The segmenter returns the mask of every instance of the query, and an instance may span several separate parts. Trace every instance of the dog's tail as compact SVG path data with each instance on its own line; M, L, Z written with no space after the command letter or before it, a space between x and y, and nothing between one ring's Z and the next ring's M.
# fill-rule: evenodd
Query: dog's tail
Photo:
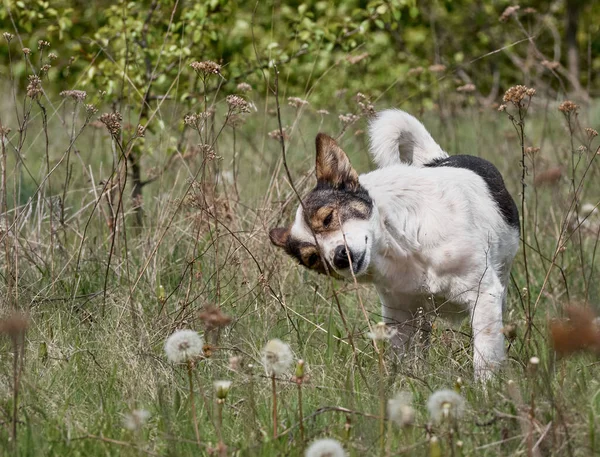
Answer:
M378 113L369 126L370 140L370 150L374 160L380 168L402 163L411 164L418 166L422 166L437 159L449 156L434 140L421 122L411 115L403 111L395 109L389 109Z

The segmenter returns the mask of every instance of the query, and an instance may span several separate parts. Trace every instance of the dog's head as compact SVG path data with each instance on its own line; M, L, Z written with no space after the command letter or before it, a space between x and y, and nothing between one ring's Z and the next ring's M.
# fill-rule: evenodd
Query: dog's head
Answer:
M371 258L374 225L372 221L374 210L373 203L368 193L359 183L358 175L352 167L346 154L331 137L320 133L316 139L316 169L317 185L305 198L296 213L295 221L289 226L272 229L269 234L272 243L281 248L307 268L323 274L329 273L335 276L346 278L363 274L367 271Z

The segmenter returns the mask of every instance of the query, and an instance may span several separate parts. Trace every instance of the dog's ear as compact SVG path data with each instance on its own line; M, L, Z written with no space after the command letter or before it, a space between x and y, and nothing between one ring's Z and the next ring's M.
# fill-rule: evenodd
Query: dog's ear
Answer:
M269 235L271 241L275 246L286 249L287 243L290 236L290 227L279 227L270 230Z
M358 174L352 167L346 154L339 146L334 139L323 133L319 133L316 138L316 174L317 180L326 182L336 188L341 188L353 191L359 188Z

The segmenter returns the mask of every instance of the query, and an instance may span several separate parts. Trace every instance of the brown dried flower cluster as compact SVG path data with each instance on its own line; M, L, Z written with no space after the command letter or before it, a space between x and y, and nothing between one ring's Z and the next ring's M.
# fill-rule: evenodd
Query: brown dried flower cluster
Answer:
M296 108L299 108L303 106L309 105L309 101L302 99L298 97L288 97L288 104Z
M49 64L44 64L40 69L40 74L43 75L48 73L51 68L51 65Z
M203 62L196 61L191 63L190 66L199 74L207 75L214 74L221 74L221 66L213 61L207 60L209 61L201 61Z
M198 314L199 319L205 324L207 330L224 327L230 324L232 320L232 318L222 312L220 308L210 305Z
M536 14L538 10L532 7L527 7L523 11L522 10L523 14Z
M368 117L374 116L376 114L374 106L370 101L368 97L362 93L358 92L355 97L356 101L360 108L363 114Z
M429 71L433 73L440 73L446 71L446 66L442 64L434 64L429 67Z
M43 40L39 40L38 43L38 50L42 50L46 48L50 47L50 43L47 41Z
M27 96L33 99L37 99L43 92L41 80L38 76L34 75L28 75L29 82L26 89L27 91Z
M0 139L1 139L7 136L12 130L11 128L3 126L4 125L0 124Z
M558 354L564 356L581 351L593 351L600 355L600 325L598 325L598 320L589 307L577 306L570 306L565 309L567 317L566 319L555 320L550 323L550 334L553 347Z
M212 111L189 114L184 117L184 123L187 125L193 126L197 128L198 128L201 122L202 121L207 119L211 116L213 112Z
M59 95L65 98L70 98L78 102L82 102L86 99L87 95L88 94L84 91L78 90L68 90L64 91L62 91Z
M111 135L115 136L119 134L121 130L122 115L118 112L114 112L110 113L105 113L100 116L99 121L103 123L111 134Z
M243 113L250 113L250 104L246 100L241 97L237 95L230 95L226 97L226 101L229 107L232 112Z
M241 92L251 92L252 90L252 86L249 84L245 82L242 82L237 85L237 90Z
M321 110L317 110L317 113L323 116L323 115L327 115L330 114L328 110L324 109L319 109Z
M98 110L94 105L90 104L86 104L85 107L87 116L90 117L94 115L98 112Z
M358 63L363 60L370 56L368 52L365 52L355 56L347 56L346 60L351 64L353 65Z
M467 84L460 86L455 90L458 92L473 92L476 90L476 86L475 85L471 83L467 83Z
M48 58L51 61L53 61L57 59L58 58L57 54L53 53L49 53Z
M509 88L506 92L503 97L503 103L513 103L515 106L520 107L522 106L522 101L527 97L532 98L536 93L535 89L522 85L518 85Z
M514 14L520 9L520 5L514 5L506 8L499 18L500 22L505 22L509 20L510 17Z
M565 114L577 113L579 106L573 102L568 100L566 100L560 104L558 110Z
M525 153L530 156L532 156L532 157L538 154L540 150L540 147L528 147L525 149Z
M237 114L232 114L227 118L226 123L229 126L233 128L237 128L243 125L246 121L245 117L243 117Z
M590 139L595 137L598 136L598 132L595 129L591 128L587 127L589 128L585 128L585 131L587 135Z
M557 183L561 179L562 175L562 171L560 167L553 167L536 174L534 181L534 186L538 187L546 185L553 185Z
M289 135L287 133L287 127L286 127L282 129L283 130L277 129L269 132L268 135L271 138L279 141L283 136L284 141L289 139Z
M136 137L141 138L145 137L145 135L146 127L140 124L140 125L137 126L136 133Z
M27 56L31 54L31 50L32 49L24 47L26 48L22 48L22 52Z
M556 61L554 61L542 60L541 65L546 68L552 70L553 70L559 67L560 65L560 63Z
M422 66L417 66L419 67L411 68L407 73L407 75L410 76L417 76L423 73L424 69Z
M9 43L11 42L14 37L14 35L10 33L6 32L4 32L3 35L4 39Z
M339 119L342 123L344 127L347 127L353 124L359 120L360 118L361 117L355 114L349 113L347 114L340 114L338 117Z

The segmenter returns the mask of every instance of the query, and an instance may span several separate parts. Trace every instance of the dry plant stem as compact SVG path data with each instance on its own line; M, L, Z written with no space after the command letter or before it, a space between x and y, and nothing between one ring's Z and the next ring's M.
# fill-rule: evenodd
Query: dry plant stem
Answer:
M192 419L197 443L200 447L201 444L201 440L198 427L198 424L196 411L194 398L193 377L193 368L194 364L192 361L188 361L187 364L188 377L189 381L190 397L190 406L192 415Z
M47 170L46 176L47 184L47 192L45 196L49 201L49 205L50 209L49 213L50 233L50 275L53 284L54 282L54 217L53 198L50 177L51 171L49 153L48 123L46 108L37 99L36 101L42 113L43 130L45 137L45 154Z
M301 442L304 443L305 439L305 435L303 421L303 415L302 392L302 380L297 381L298 395L298 409L299 423L299 427Z
M272 411L273 433L273 438L276 439L277 437L277 400L276 383L276 379L275 374L271 374L272 390Z
M380 420L379 418L380 425L379 429L380 437L380 456L383 457L385 454L385 441L386 437L385 430L386 401L385 394L385 379L383 353L383 342L381 347L378 351L379 390L380 402Z

